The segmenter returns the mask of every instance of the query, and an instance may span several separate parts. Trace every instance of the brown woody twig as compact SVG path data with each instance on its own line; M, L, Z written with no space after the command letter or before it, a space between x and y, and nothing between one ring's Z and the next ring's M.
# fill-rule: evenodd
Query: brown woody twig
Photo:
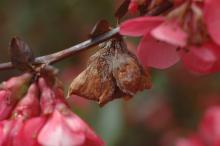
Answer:
M37 63L44 64L52 64L59 61L64 59L68 57L85 49L89 48L107 40L115 36L119 32L119 28L118 27L111 30L110 31L103 34L94 38L89 39L85 41L71 47L60 51L55 53L39 57L35 58L35 62ZM13 69L14 67L11 62L6 62L8 63L4 63L0 64L0 71L9 69Z

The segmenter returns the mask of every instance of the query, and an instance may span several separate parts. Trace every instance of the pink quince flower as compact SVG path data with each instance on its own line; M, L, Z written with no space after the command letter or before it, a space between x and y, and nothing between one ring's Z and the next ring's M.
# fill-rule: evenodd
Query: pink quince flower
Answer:
M101 139L95 135L93 131L77 116L73 113L69 115L65 115L60 112L61 111L55 110L48 121L41 130L38 136L38 140L40 144L44 145L53 146L102 146L104 145Z
M220 70L220 45L220 31L216 28L220 25L219 17L220 19L217 6L219 2L218 0L206 0L202 6L204 5L204 10L198 3L196 0L193 0L192 3L189 3L181 1L176 1L182 5L173 10L173 16L169 15L169 19L165 19L165 17L155 16L156 17L146 16L137 18L129 20L121 24L120 28L120 32L122 35L135 36L143 36L143 37L137 49L137 55L143 65L147 66L152 67L160 69L164 69L169 67L177 63L181 59L186 67L195 72L202 73L210 73L215 72ZM187 8L191 8L193 12L193 16L189 17L181 17L183 11L188 13ZM208 33L212 39L204 35L205 26L204 28L202 25L203 20L208 28ZM202 17L204 12L204 18ZM181 18L181 21L178 19Z
M39 81L39 85L41 90L48 91L50 90L50 94L48 94L47 99L42 99L46 97L42 95L41 100L45 101L42 105L43 112L45 109L46 111L45 105L49 105L51 107L49 111L51 112L46 112L46 113L49 117L49 118L45 125L43 126L38 135L38 141L41 145L50 146L103 146L104 144L102 140L91 130L89 126L76 115L72 112L66 104L63 99L63 95L58 91L53 89L47 85L44 79L40 77Z

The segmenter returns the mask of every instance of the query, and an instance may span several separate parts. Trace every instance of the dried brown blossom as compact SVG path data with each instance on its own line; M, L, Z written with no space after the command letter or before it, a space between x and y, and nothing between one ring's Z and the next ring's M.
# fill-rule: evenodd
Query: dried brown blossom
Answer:
M90 58L88 62L87 68L73 80L70 86L69 92L68 96L73 94L81 96L86 98L92 100L98 101L101 106L112 100L116 98L123 98L125 99L130 98L136 93L143 90L151 87L150 75L143 69L137 60L136 57L129 52L126 45L120 35L117 37L106 42L100 45L101 49L92 56Z

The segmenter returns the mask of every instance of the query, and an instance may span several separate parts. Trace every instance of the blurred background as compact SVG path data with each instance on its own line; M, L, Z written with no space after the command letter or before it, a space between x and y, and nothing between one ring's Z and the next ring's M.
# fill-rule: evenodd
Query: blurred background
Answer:
M183 68L181 64L177 64L176 66L167 70L157 71L159 70L151 70L153 85L152 89L139 93L132 99L128 101L116 100L101 108L96 103L77 97L72 97L70 102L74 111L78 114L94 128L97 134L101 136L109 146L173 146L177 137L186 135L198 128L198 124L204 111L211 106L220 104L220 77L217 75L200 75L192 73ZM16 36L22 37L29 45L33 50L36 56L46 55L69 47L82 41L87 39L89 33L96 22L102 18L107 19L113 26L117 25L114 16L114 12L121 0L26 0L0 0L0 63L9 61L8 44L11 37ZM67 89L72 79L82 71L85 67L87 59L98 48L92 48L60 62L55 65L60 71L59 76ZM18 75L19 71L12 70L0 72L0 81L8 79L11 75ZM138 41L128 38L126 40L130 50L134 51Z

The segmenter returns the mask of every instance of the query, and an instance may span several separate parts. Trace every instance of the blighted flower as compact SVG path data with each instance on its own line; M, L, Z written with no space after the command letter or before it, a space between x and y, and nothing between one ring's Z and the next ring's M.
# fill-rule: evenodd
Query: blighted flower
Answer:
M101 49L92 56L90 58L86 69L74 79L70 86L69 95L75 94L86 98L92 100L98 101L101 106L112 100L116 98L124 97L125 99L129 98L139 91L150 88L151 86L150 76L147 71L143 69L135 57L135 56L128 52L126 45L120 35L117 37L106 42L100 45Z

